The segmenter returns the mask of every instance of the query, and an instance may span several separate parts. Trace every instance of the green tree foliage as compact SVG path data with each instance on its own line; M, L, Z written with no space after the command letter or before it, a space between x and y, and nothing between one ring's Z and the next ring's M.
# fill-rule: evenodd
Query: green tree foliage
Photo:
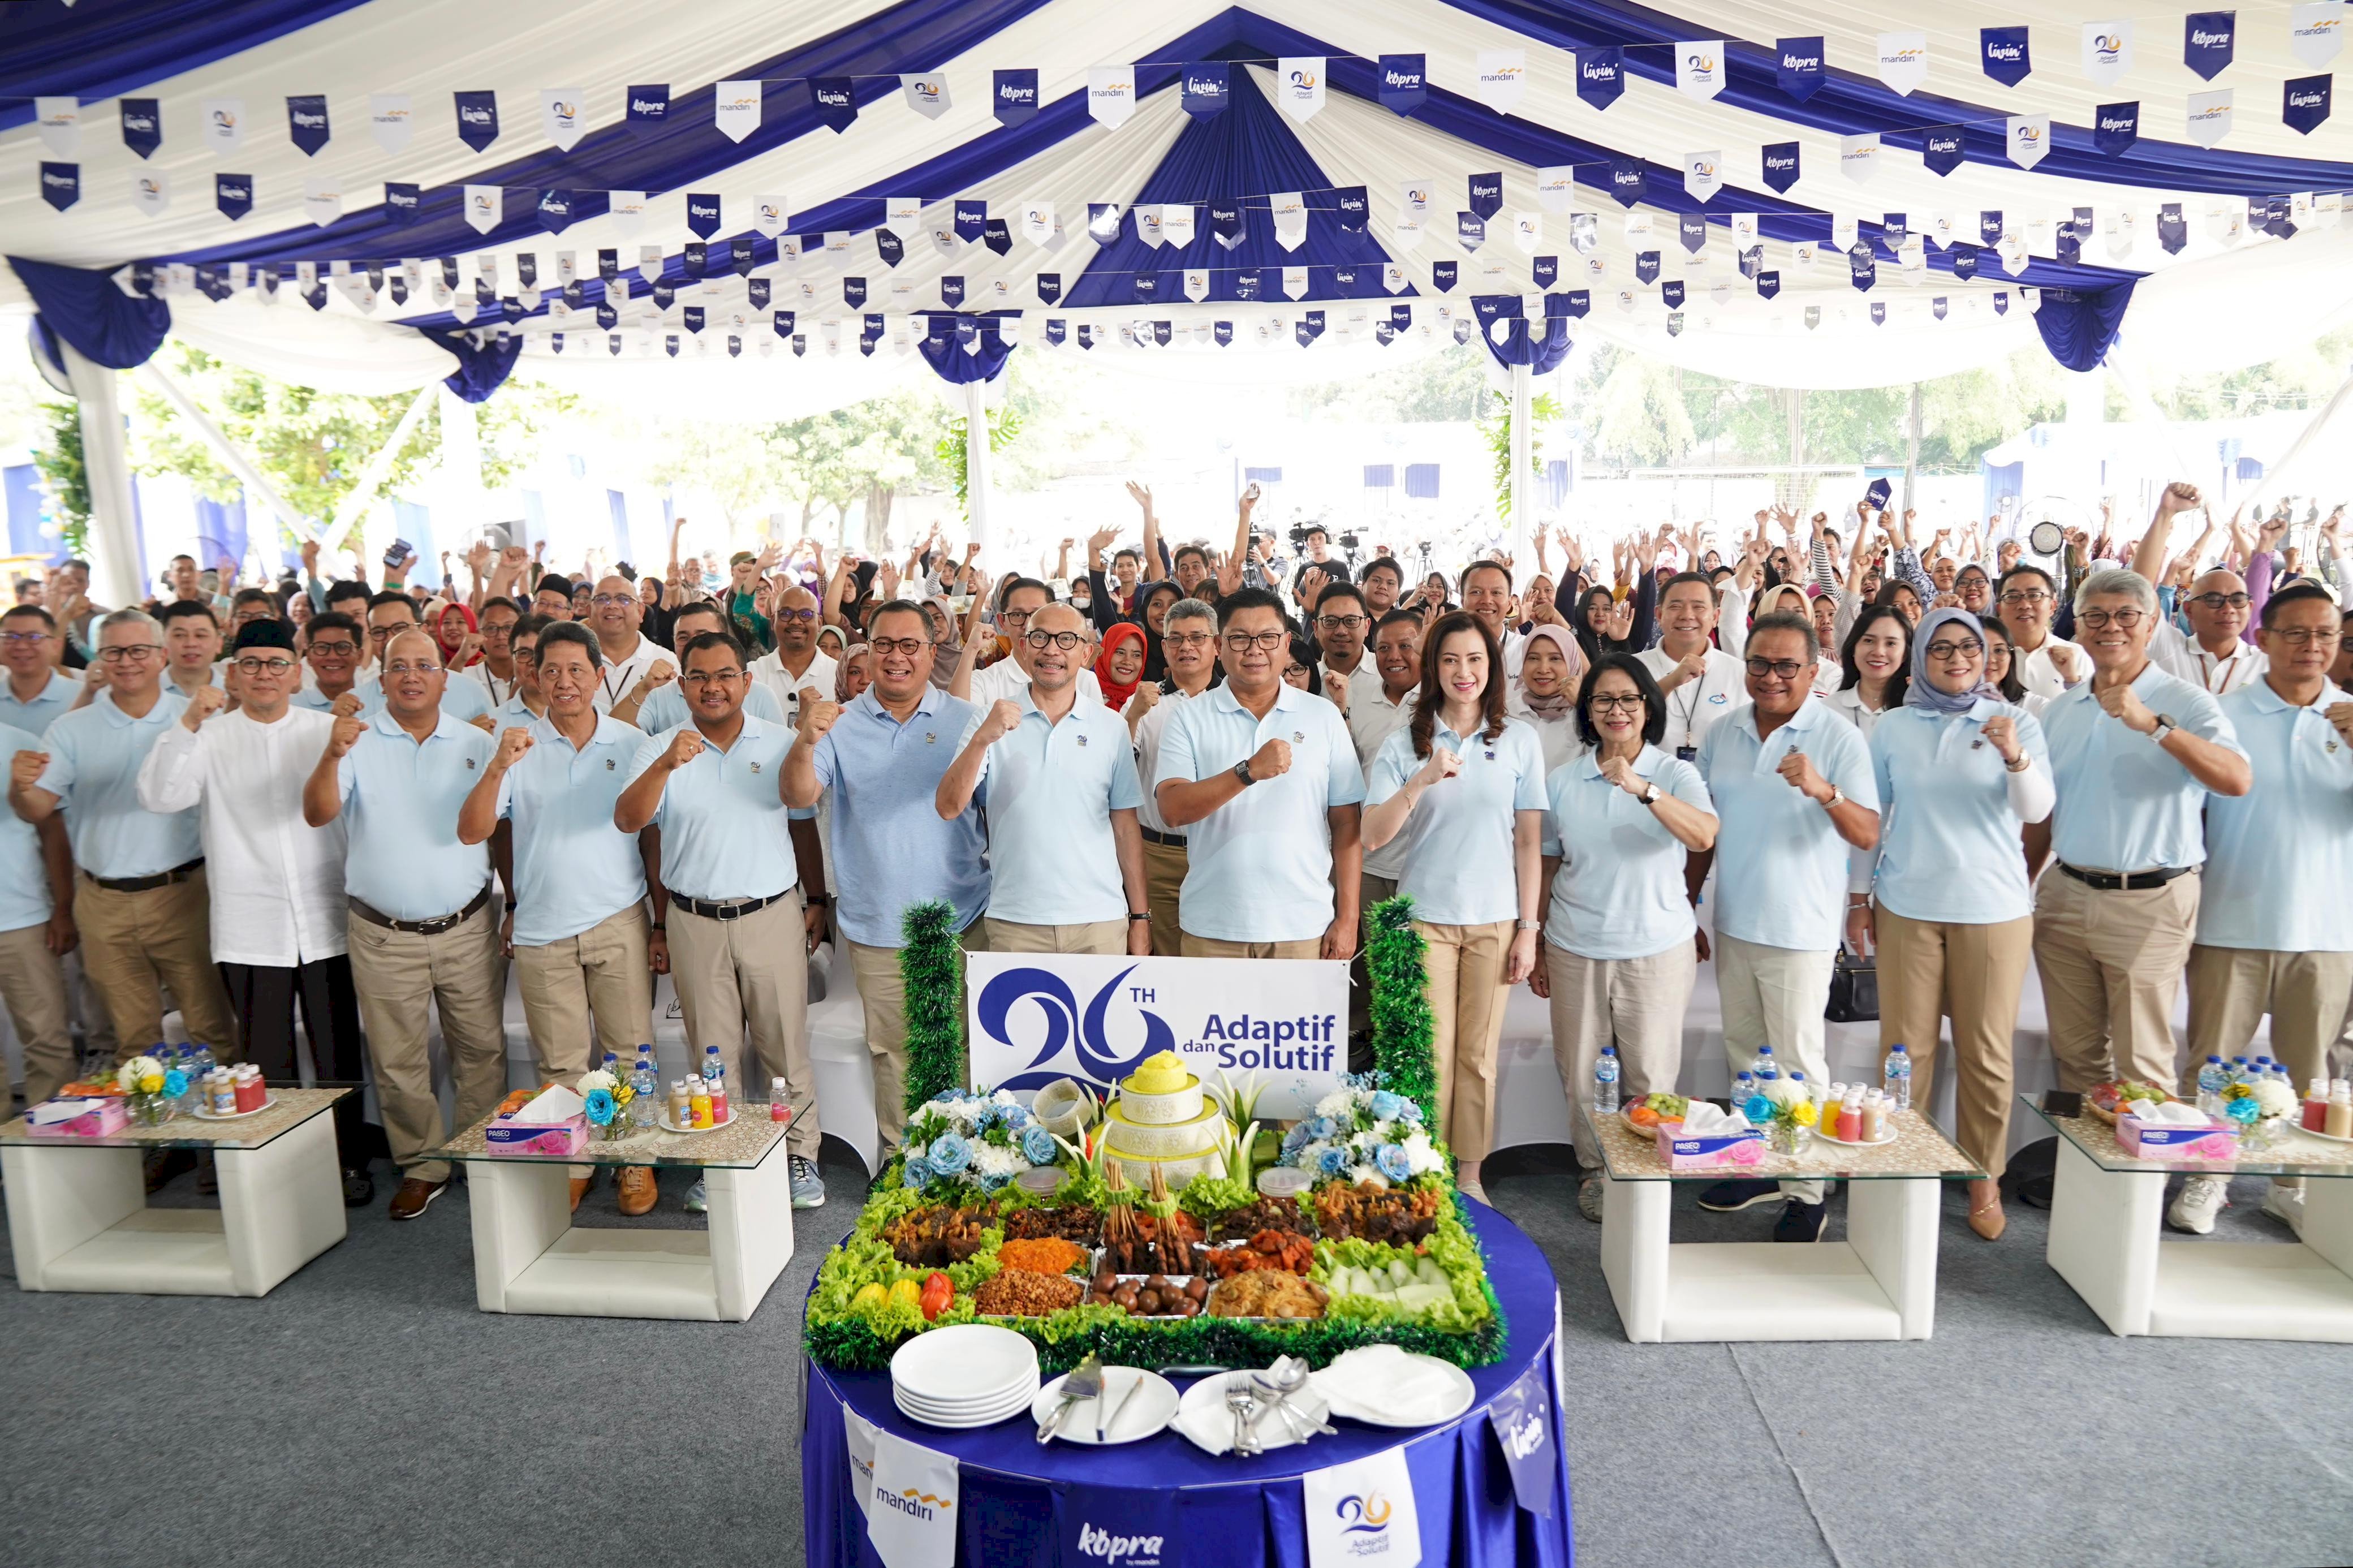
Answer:
M1478 343L1455 345L1367 375L1297 386L1289 391L1289 411L1294 417L1338 420L1356 424L1388 424L1466 422L1480 419L1482 403L1493 388L1492 356Z
M1697 439L1690 410L1673 369L1662 361L1628 352L1611 354L1592 402L1599 417L1588 421L1594 449L1603 459L1630 467L1656 466L1679 461L1689 453Z
M1490 393L1487 409L1479 421L1482 436L1491 453L1494 504L1499 516L1511 513L1511 396L1503 393ZM1557 425L1562 416L1558 399L1548 393L1533 395L1530 401L1530 460L1527 477L1532 480L1541 476L1546 459L1545 432Z
M63 546L69 554L86 557L88 532L92 505L78 407L74 403L39 405L44 437L32 455L49 495L51 510L59 524Z
M900 489L944 482L946 477L937 451L945 415L937 399L924 394L902 392L775 426L769 437L783 461L792 467L794 491L803 499L805 517L813 517L818 506L832 507L839 525L846 528L850 507L862 504L862 547L868 554L882 554L892 501Z

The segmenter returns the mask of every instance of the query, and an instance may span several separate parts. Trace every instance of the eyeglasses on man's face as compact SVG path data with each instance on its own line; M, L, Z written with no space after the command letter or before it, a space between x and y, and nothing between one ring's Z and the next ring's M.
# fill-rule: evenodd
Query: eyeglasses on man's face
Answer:
M53 634L41 630L0 632L0 643L15 647L38 647L50 639Z
M614 595L599 594L592 596L590 603L598 608L618 608L631 606L639 603L637 595L630 594Z
M2054 595L2048 591L2041 589L2026 590L2010 590L2000 595L2000 603L2005 605L2015 606L2052 603Z
M894 638L884 637L877 637L871 639L871 645L879 656L895 654L912 658L930 645L925 639L915 637Z
M356 656L359 650L356 642L343 640L315 640L310 643L308 651L313 656L338 657L349 658Z
M1024 640L1034 650L1041 651L1050 645L1067 652L1085 640L1084 634L1068 631L1050 633L1039 629L1028 632Z
M2190 602L2202 606L2211 611L2219 612L2227 609L2246 610L2251 604L2251 595L2245 592L2229 593L2211 592L2194 596Z
M2084 626L2095 631L2107 629L2112 624L2118 630L2131 632L2147 616L2147 613L2138 608L2126 608L2114 611L2089 609L2078 612L2077 619Z
M2343 635L2340 628L2316 627L2288 627L2270 630L2269 635L2278 637L2288 646L2299 647L2316 644L2323 647L2333 646L2340 642Z
M1214 635L1205 632L1165 632L1163 642L1172 648L1194 649L1206 647L1214 641Z
M811 623L818 619L818 612L811 607L792 609L778 609L774 612L772 618L778 622Z
M237 660L236 667L240 672L249 677L261 675L284 676L294 668L293 661L284 657L262 658L255 656L243 656Z
M1327 614L1317 616L1315 624L1327 630L1348 632L1353 631L1367 624L1368 617L1353 614Z
M1227 633L1222 640L1226 648L1238 654L1249 651L1252 647L1271 652L1286 646L1289 639L1287 632L1280 629L1271 629L1254 634L1240 632Z
M1793 680L1809 666L1799 661L1790 659L1770 660L1758 657L1752 657L1745 659L1745 667L1750 676L1760 678L1770 676L1785 680Z
M715 684L723 686L742 678L744 671L731 668L714 671L690 671L680 678L682 685L699 689Z
M438 661L429 659L395 659L387 662L384 668L385 679L390 679L411 674L440 673L444 668Z
M163 652L162 644L113 645L100 650L100 657L103 662L113 664L128 662L142 662Z

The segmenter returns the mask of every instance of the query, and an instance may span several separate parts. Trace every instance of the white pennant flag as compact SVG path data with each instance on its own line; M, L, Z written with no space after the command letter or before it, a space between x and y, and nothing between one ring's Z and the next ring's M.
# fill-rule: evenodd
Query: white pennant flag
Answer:
M1816 263L1819 248L1815 241L1799 241L1793 244L1792 256L1793 266L1810 268Z
M2223 89L2189 93L2187 102L2186 136L2190 142L2203 148L2212 148L2229 134L2232 127L2233 106L2233 89Z
M1426 177L1403 182L1399 192L1402 215L1410 219L1426 221L1430 216L1435 184L1434 181Z
M1676 86L1685 94L1701 100L1711 100L1722 90L1725 78L1725 55L1723 39L1711 39L1674 43Z
M909 105L926 118L935 120L952 106L950 90L944 73L933 72L919 74L905 74L901 77L902 94Z
M1187 268L1183 275L1183 290L1187 299L1196 302L1205 300L1209 289L1209 274L1207 268Z
M343 203L340 180L312 174L304 179L302 198L305 214L315 226L322 226L331 224L342 216Z
M1167 245L1180 248L1191 243L1196 234L1196 208L1189 204L1164 204L1160 209L1160 226L1163 238Z
M79 98L72 96L38 96L34 99L36 119L43 145L57 158L67 159L74 157L78 152L80 122Z
M1629 210L1624 216L1622 231L1629 241L1645 240L1654 233L1655 220L1653 213L1646 209Z
M1024 237L1034 245L1044 246L1052 238L1055 229L1056 210L1053 202L1034 200L1024 204L1022 224Z
M479 253L474 258L475 276L478 281L486 282L494 291L500 287L500 257L494 252Z
M1325 58L1322 57L1284 57L1278 61L1277 101L1285 116L1296 123L1303 123L1320 110L1325 100Z
M1684 156L1684 181L1687 194L1703 205L1722 188L1722 156L1720 151L1711 150L1688 153Z
M2099 87L2112 86L2131 68L2134 24L2128 17L2084 24L2082 28L2083 67L2087 79Z
M1524 97L1526 85L1526 58L1525 48L1478 50L1475 62L1475 98L1498 114L1509 114Z
M1397 263L1391 262L1383 266L1381 281L1385 292L1394 295L1401 292L1408 283L1409 278L1404 268Z
M850 250L852 237L849 230L826 231L824 235L824 248L828 255L838 258L846 258Z
M201 106L204 143L215 153L230 153L241 146L244 139L244 101L240 97L203 100Z
M754 226L758 232L773 237L782 232L789 216L786 197L782 194L756 195L754 203Z
M1540 213L1516 209L1512 215L1514 237L1516 247L1525 254L1534 255L1541 244L1543 237L1543 220Z
M2029 116L2010 116L2006 121L2006 143L2010 161L2021 167L2032 169L2047 155L2050 141L2050 115Z
M1909 95L1925 82L1928 61L1927 37L1926 32L1892 32L1877 35L1878 76L1884 84L1900 95Z
M2004 270L2014 276L2021 275L2031 262L2031 249L2026 238L2016 235L2005 235L1996 247L1997 253Z
M2225 247L2233 246L2242 236L2246 215L2246 203L2241 198L2226 198L2208 205L2206 210L2206 228L2210 237Z
M785 264L797 261L804 256L805 247L802 239L799 236L787 233L778 237L776 242L776 252L778 263Z
M502 187L494 184L470 184L464 186L463 196L466 221L480 233L486 234L502 220Z
M1735 213L1730 219L1730 230L1736 249L1746 249L1759 243L1758 215L1754 213Z
M1418 218L1406 217L1399 219L1393 228L1393 249L1409 252L1418 248L1423 238L1424 229L1422 221Z
M1536 172L1535 194L1540 205L1546 211L1560 212L1568 210L1574 199L1574 168L1571 164L1539 168Z
M1868 184L1876 172L1881 148L1880 139L1876 132L1853 135L1841 135L1840 168L1845 176L1856 184Z
M2290 51L2298 61L2314 67L2327 64L2342 47L2345 5L2337 0L2320 0L2316 3L2300 4L2290 5Z
M1114 130L1124 124L1134 113L1135 106L1135 84L1133 66L1093 67L1088 73L1088 102L1091 118Z
M1282 289L1286 297L1294 300L1303 298L1308 288L1309 268L1303 267L1285 267L1282 270Z
M585 95L577 89L543 89L539 92L543 131L553 143L561 150L570 152L585 133L586 127L585 112Z
M1926 230L1927 237L1941 249L1949 249L1956 239L1955 220L1949 213L1937 213L1930 219Z
M412 127L412 110L410 95L404 93L376 93L370 96L370 121L372 133L377 144L387 153L402 153L409 145Z
M2337 227L2341 220L2343 202L2342 193L2335 192L2315 193L2310 213L2310 221L2316 227L2331 228Z
M1916 233L1907 233L1902 243L1896 247L1897 260L1903 269L1910 271L1924 270L1926 266L1926 242L1924 237Z
M1149 247L1157 249L1164 242L1162 221L1162 209L1158 204L1136 205L1133 209L1135 231L1138 238Z
M567 285L579 280L576 260L576 252L569 249L555 252L555 274L558 285Z
M885 1568L949 1568L955 1559L962 1515L957 1462L952 1456L930 1449L878 1428L874 1436L871 1483L875 1495L898 1506L869 1509L866 1525L867 1537ZM840 349L841 321L833 319L822 324L827 353L837 353Z
M608 213L620 235L630 237L641 231L648 206L647 194L642 191L614 190L607 193Z
M133 202L138 210L151 217L162 214L169 206L170 195L168 174L161 168L142 167L133 179Z
M665 260L663 247L658 245L646 245L639 247L638 270L641 278L649 285L658 284L662 275Z
M762 81L756 78L718 81L714 89L714 121L718 129L732 141L740 142L760 127L762 111Z
M2106 216L2104 226L2107 252L2111 259L2121 260L2130 256L2137 241L2138 216L2131 208L2111 210Z
M1859 237L1859 220L1855 216L1834 214L1831 220L1832 242L1835 248L1842 252L1852 249Z
M1273 229L1279 244L1284 250L1295 250L1305 240L1307 229L1307 210L1302 194L1295 192L1275 194L1269 199Z
M886 224L895 230L908 230L917 226L924 202L920 196L886 196Z

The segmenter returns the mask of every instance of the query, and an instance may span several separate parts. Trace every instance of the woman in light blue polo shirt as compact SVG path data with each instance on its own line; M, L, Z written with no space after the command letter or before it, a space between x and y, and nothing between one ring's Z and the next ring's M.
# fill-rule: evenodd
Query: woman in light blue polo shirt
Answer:
M1551 895L1543 962L1531 976L1532 989L1550 1001L1555 1052L1566 1094L1589 1110L1595 1065L1603 1046L1614 1043L1622 1059L1621 1094L1627 1099L1674 1087L1679 1075L1684 1011L1696 974L1696 921L1685 886L1686 856L1713 848L1719 823L1699 770L1662 749L1669 710L1655 679L1637 657L1605 653L1584 679L1574 716L1584 748L1550 773L1546 784L1549 807L1542 852ZM1573 1145L1586 1169L1600 1164L1599 1144L1582 1115L1571 1115ZM1596 1222L1601 1218L1599 1178L1580 1182L1579 1211Z
M1849 944L1869 932L1877 946L1882 1048L1902 1042L1913 1058L1913 1102L1926 1106L1942 1017L1950 1015L1957 1067L1957 1143L1988 1174L1969 1186L1969 1225L1989 1241L2005 1227L1997 1182L2005 1167L2012 1080L2011 1037L2031 946L2031 899L2020 828L2048 817L2055 797L2041 723L1986 680L1987 635L1975 616L1948 607L1929 613L1916 630L1904 707L1887 710L1871 734L1871 751L1883 811L1873 876L1850 897Z
M1423 642L1420 680L1411 721L1384 742L1369 771L1362 838L1368 853L1403 835L1407 847L1398 891L1413 899L1417 929L1424 939L1440 1102L1439 1131L1457 1158L1457 1186L1483 1202L1478 1170L1492 1136L1495 1059L1508 990L1531 974L1536 954L1545 773L1541 744L1533 727L1505 713L1505 680L1500 649L1481 621L1459 611L1440 620Z

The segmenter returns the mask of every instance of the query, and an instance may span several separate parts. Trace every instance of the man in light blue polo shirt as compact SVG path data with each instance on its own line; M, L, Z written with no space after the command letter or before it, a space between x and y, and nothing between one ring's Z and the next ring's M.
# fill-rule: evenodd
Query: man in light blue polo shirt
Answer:
M209 908L196 810L153 814L140 805L136 781L148 752L186 704L163 688L166 659L161 626L142 611L124 610L109 615L99 626L98 663L105 688L91 702L56 720L43 739L47 752L18 753L11 774L10 803L19 818L38 826L62 808L79 868L73 917L81 937L86 971L113 1022L121 1058L149 1049L162 1038L163 987L169 986L189 1037L235 1058L238 1045L224 987L211 953Z
M2129 569L2107 569L2086 576L2075 597L2077 642L2094 668L2091 678L2052 699L2042 716L2057 794L2046 843L2056 863L2037 883L2033 950L2045 999L2051 1045L2061 1089L2078 1091L2119 1077L2168 1086L2174 1081L2177 1051L2169 1020L2188 960L2201 892L2198 869L2207 858L2201 816L2212 795L2244 795L2253 783L2246 756L2214 696L2158 667L2146 653L2160 615L2152 585ZM2040 862L2041 836L2029 831L2029 861Z
M548 711L531 729L508 728L459 816L459 837L469 845L487 841L500 820L510 824L513 871L509 938L528 1029L543 1075L573 1081L590 1068L592 1018L596 1048L628 1060L651 1036L652 975L668 964L659 879L659 828L627 835L615 826L615 805L630 779L643 733L594 709L601 652L591 631L569 622L551 626L540 635L536 665ZM649 1168L622 1167L618 1184L621 1212L641 1215L659 1194ZM574 1205L592 1184L593 1169L573 1168ZM656 912L649 924L646 906L650 881Z
M2267 668L2218 700L2249 760L2253 785L2245 795L2211 795L2205 808L2207 863L2188 966L2189 1058L2179 1088L2184 1099L2195 1097L2195 1074L2210 1054L2226 1060L2246 1053L2263 1014L2270 1015L2270 1053L2290 1070L2299 1093L2329 1072L2326 1051L2337 1040L2353 991L2353 700L2327 675L2341 640L2341 614L2329 590L2308 579L2284 589L2265 602L2258 635ZM2183 1227L2204 1234L2226 1200L2227 1179L2192 1177L2173 1206ZM2273 1181L2263 1208L2299 1230L2304 1217L2301 1179Z
M20 605L0 613L0 665L7 677L0 685L0 723L37 737L71 707L81 691L81 681L54 663L59 635L50 613L38 605Z
M0 818L0 996L21 1046L26 1105L46 1100L75 1075L76 1061L70 1031L63 957L78 942L72 916L72 866L63 819L54 814L37 826L11 814ZM41 741L23 731L0 723L0 757L39 756Z
M1834 959L1841 942L1850 848L1871 850L1878 842L1878 795L1868 747L1858 729L1811 694L1818 645L1810 624L1793 615L1772 613L1755 621L1746 644L1745 676L1748 701L1731 710L1701 741L1697 764L1721 822L1714 852L1690 856L1686 888L1694 900L1712 860L1718 873L1715 942L1728 1069L1735 1075L1754 1068L1761 1047L1771 1047L1779 1074L1801 1070L1815 1084L1829 1080L1822 1025ZM1825 1220L1820 1181L1778 1184L1785 1203L1775 1240L1818 1241ZM1711 1187L1700 1196L1702 1206L1725 1212L1771 1200L1774 1184L1730 1182Z
M916 904L937 900L951 904L966 949L980 947L986 938L978 921L991 891L984 837L976 807L944 822L935 811L937 789L977 710L930 685L933 654L929 623L919 605L898 600L878 608L869 623L875 674L869 689L846 708L810 688L798 694L799 741L786 755L781 794L786 806L812 809L826 790L832 790L833 861L843 889L835 921L850 955L872 1065L877 1120L886 1154L901 1142L905 1049L904 1000L899 968L904 912ZM804 858L799 869L822 900L818 862Z
M689 721L691 703L679 680L680 666L665 661L653 663L610 707L611 715L635 725L649 736L659 735ZM677 611L672 623L672 647L681 660L686 647L698 637L728 631L726 619L715 603L700 600ZM741 709L746 715L792 732L789 719L767 686L754 679ZM825 690L830 692L829 672ZM641 697L637 688L648 689Z
M1264 589L1245 589L1220 598L1220 657L1227 682L1177 709L1169 718L1159 752L1155 797L1165 821L1187 830L1187 871L1180 895L1181 947L1187 956L1346 960L1356 950L1362 854L1358 822L1366 784L1345 720L1337 708L1281 680L1289 636L1279 598Z
M450 1167L424 1154L447 1138L428 1058L428 1006L438 1016L453 1085L458 1130L486 1118L505 1090L504 983L486 845L459 839L459 811L489 764L495 744L488 734L447 714L439 705L447 673L430 637L413 631L387 644L384 667L385 710L370 719L340 714L303 793L304 820L316 827L341 817L344 824L348 951L386 1141L403 1179L387 1209L393 1221L414 1220L446 1188Z
M1145 955L1150 952L1150 928L1136 811L1142 798L1130 738L1121 716L1080 692L1076 679L1089 644L1086 619L1069 605L1052 604L1032 613L1026 630L1030 680L1017 700L1001 699L973 717L959 754L934 792L937 815L952 822L978 802L987 809L992 881L986 927L990 951Z
M820 1207L826 1194L816 1163L820 1138L807 1023L807 941L797 889L799 858L818 858L814 819L788 821L779 785L794 731L747 713L746 693L755 689L741 648L730 636L713 628L691 638L679 655L685 668L677 684L694 702L691 721L639 742L612 821L623 835L658 828L668 906L670 970L693 1057L715 1045L736 1096L746 1102L772 1094L780 1079L794 1110L787 1139L794 1207ZM748 1024L761 1072L756 1085L743 1074L742 1046ZM707 1195L699 1179L685 1205L700 1211Z

